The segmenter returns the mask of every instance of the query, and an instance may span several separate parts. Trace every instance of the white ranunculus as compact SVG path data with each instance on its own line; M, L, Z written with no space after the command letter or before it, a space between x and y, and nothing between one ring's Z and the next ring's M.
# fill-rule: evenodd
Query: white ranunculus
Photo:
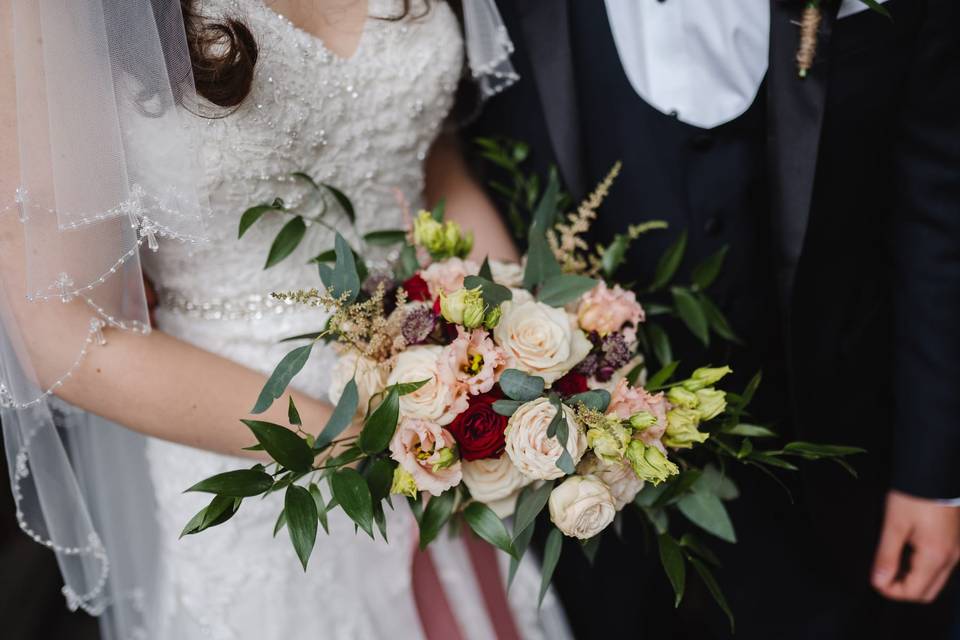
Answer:
M505 451L519 471L529 478L540 480L556 479L564 475L563 471L555 464L562 454L563 448L555 437L548 437L547 432L550 424L556 414L556 409L549 399L542 397L521 405L509 419L505 433ZM580 461L587 447L587 439L570 408L562 405L567 422L568 432L566 447L575 465Z
M524 270L524 266L522 264L510 262L503 262L495 260L491 260L489 264L493 281L504 286L512 288L522 286Z
M442 347L435 345L423 345L409 348L398 355L393 369L390 373L387 382L389 386L398 383L410 383L428 380L420 389L400 397L400 412L401 416L426 420L442 426L449 424L457 415L466 409L468 404L466 389L444 383L439 374L439 358L442 352Z
M374 360L363 355L354 349L349 349L339 357L333 369L331 382L328 391L328 396L330 403L336 405L339 401L346 386L351 379L355 379L358 392L358 413L362 415L366 412L370 398L384 389L386 385L386 375L385 368Z
M628 504L632 502L644 485L643 480L639 478L628 463L622 460L611 462L604 462L594 455L588 453L577 467L577 473L583 475L592 475L605 484L610 491L614 501L616 510L620 511Z
M605 529L614 519L616 512L613 496L605 484L594 476L572 476L552 490L548 502L549 511L551 520L565 535L585 540L593 537Z
M530 300L523 302L508 302L503 304L503 317L494 331L495 342L507 353L509 366L544 379L548 385L568 372L590 352L592 345L583 332L578 328L576 318L562 309L554 308L542 303Z
M474 499L484 503L494 511L499 518L506 518L514 512L519 491L533 481L519 471L507 455L502 455L498 458L489 458L470 461L462 461L462 470L463 480Z

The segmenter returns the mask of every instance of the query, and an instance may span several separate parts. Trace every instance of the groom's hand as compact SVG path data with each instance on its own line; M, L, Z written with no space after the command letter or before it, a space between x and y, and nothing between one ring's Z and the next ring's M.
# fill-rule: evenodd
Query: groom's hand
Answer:
M879 592L890 599L926 603L933 601L943 587L960 558L960 508L942 504L937 501L913 497L896 491L890 491L887 496L884 524L874 564L872 583ZM910 552L904 555L909 546Z

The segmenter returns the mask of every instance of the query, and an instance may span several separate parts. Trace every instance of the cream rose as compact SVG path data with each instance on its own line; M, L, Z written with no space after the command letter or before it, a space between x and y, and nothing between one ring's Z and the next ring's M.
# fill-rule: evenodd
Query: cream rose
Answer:
M643 487L644 483L636 474L628 463L622 460L611 462L605 462L592 454L587 454L577 468L577 473L583 475L592 475L605 484L610 491L617 511L621 510L632 501Z
M594 476L572 476L552 490L548 502L549 511L551 520L565 535L582 539L589 539L601 532L612 522L616 514L614 499L606 485Z
M568 372L590 352L592 345L585 335L577 326L576 319L565 311L533 300L519 303L511 302L504 303L501 321L494 331L495 340L505 351L509 366L544 379L548 385Z
M556 463L562 454L563 448L555 437L548 437L547 432L557 410L548 398L538 398L519 407L509 420L505 432L505 451L519 471L529 478L543 480L555 479L564 476L563 471L557 467ZM566 447L574 465L578 463L586 450L587 440L572 411L568 406L562 405L567 422L568 432Z
M506 518L514 512L517 498L521 489L533 481L519 471L507 455L502 455L498 458L489 458L462 462L462 471L463 479L473 498L486 504L501 518Z
M404 382L409 383L427 380L426 384L419 389L400 398L400 415L430 421L442 426L449 424L456 416L467 408L468 404L466 387L459 384L449 384L441 377L439 360L442 353L442 347L436 345L413 346L398 355L394 367L387 380L388 385Z
M340 356L333 368L331 383L328 390L328 396L330 403L336 405L339 401L347 384L352 378L356 382L358 393L358 403L357 412L365 415L370 399L386 387L387 376L384 367L372 359L362 355L354 349L350 349Z
M522 264L510 262L503 262L492 259L489 263L494 282L510 288L522 286L524 270L524 266Z

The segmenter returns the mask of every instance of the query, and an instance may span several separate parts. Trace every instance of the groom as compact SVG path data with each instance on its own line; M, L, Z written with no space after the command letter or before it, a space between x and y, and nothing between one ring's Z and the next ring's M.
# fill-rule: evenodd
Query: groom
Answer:
M948 580L960 554L960 510L945 500L960 498L960 2L953 0L888 0L890 19L866 7L862 0L823 0L813 64L801 79L796 60L805 1L793 0L504 0L498 3L516 48L512 60L522 80L490 101L467 136L502 134L531 144L530 167L542 174L555 164L574 200L583 197L618 159L624 168L592 230L601 243L643 219L667 219L672 230L637 241L621 276L649 282L659 254L685 228L690 236L681 275L726 244L730 246L722 277L711 290L747 346L709 354L715 363L728 362L745 378L762 368L765 379L753 410L789 438L863 446L869 453L854 459L858 481L832 465L808 464L792 481L793 505L770 479L746 469L733 470L742 495L730 505L739 540L736 546L714 541L724 567L717 574L737 615L737 638L944 637L956 600ZM578 638L625 631L633 637L727 637L725 622L694 575L689 575L685 602L675 613L670 588L634 514L625 512L622 536L607 536L591 571L574 543L567 541L555 580ZM681 344L675 357L690 363L704 360L702 353Z

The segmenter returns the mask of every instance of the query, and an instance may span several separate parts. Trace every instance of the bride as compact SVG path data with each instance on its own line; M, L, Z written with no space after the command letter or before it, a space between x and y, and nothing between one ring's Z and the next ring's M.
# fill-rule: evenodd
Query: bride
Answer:
M316 287L317 274L309 259L331 247L336 229L374 266L392 257L363 239L370 231L403 228L402 198L419 208L445 196L448 215L476 233L476 255L515 260L516 253L494 210L467 172L456 145L443 132L464 63L464 42L454 9L441 0L4 0L0 5L0 128L7 143L0 151L0 194L15 193L15 203L0 207L0 405L19 523L27 533L56 552L64 575L67 604L101 617L105 638L415 638L562 637L567 634L562 612L551 592L538 610L539 571L530 559L522 565L506 602L500 573L491 591L485 550L443 535L429 554L416 553L416 526L405 506L389 514L390 543L362 538L345 517L332 519L304 574L283 534L271 536L280 498L246 502L233 521L199 535L177 539L185 523L207 501L183 490L204 477L235 468L252 437L238 419L247 415L270 370L288 350L278 340L317 329L322 317L269 299L270 291ZM465 23L472 68L484 94L509 81L507 49L492 2L469 0ZM325 398L334 355L316 355L294 382L293 395L304 421L316 432L332 412ZM309 224L289 258L263 269L279 230L297 214ZM272 202L272 209L238 241L237 224L246 207ZM337 187L354 199L355 221L326 193L301 177ZM160 301L151 330L142 284L146 273ZM285 422L284 407L278 401L264 419Z

